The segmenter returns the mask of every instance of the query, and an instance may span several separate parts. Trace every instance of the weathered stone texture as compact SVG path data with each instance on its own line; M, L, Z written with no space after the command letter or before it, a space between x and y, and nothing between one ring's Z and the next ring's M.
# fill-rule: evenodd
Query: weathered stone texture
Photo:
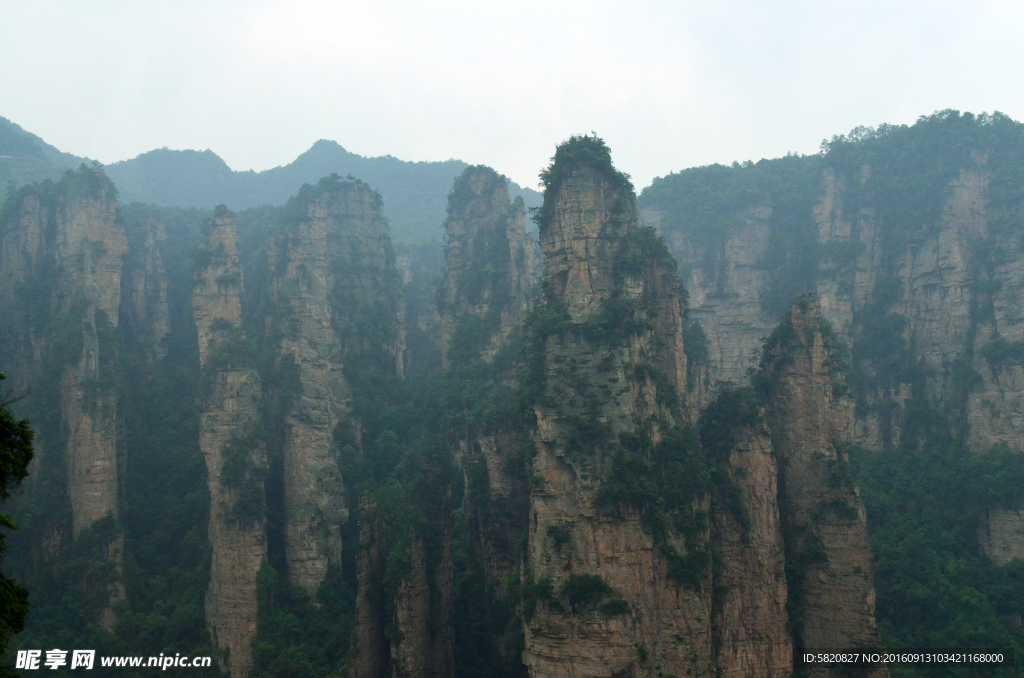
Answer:
M667 262L642 256L640 266L622 270L621 255L639 233L635 199L627 184L616 183L587 163L564 169L558 192L544 198L555 202L551 222L542 226L540 236L544 259L544 278L556 302L564 304L573 325L595 321L613 298L633 304L649 323L646 328L606 347L569 332L548 339L545 349L546 373L545 397L535 407L536 417L534 473L538 476L531 494L527 570L535 580L550 579L556 591L571 574L599 575L630 608L630 613L608 616L592 610L567 610L541 600L533 616L523 622L526 646L522 657L532 676L713 675L710 569L695 591L669 578L665 556L638 514L612 515L596 507L596 496L609 463L597 450L568 451L574 418L597 419L614 436L644 430L660 437L660 425L687 423L687 403L673 396L686 393L686 362L681 331L683 308L681 285ZM681 554L688 552L682 538L670 533L665 540ZM694 511L707 511L707 499L695 498ZM657 382L640 368L649 365L662 376ZM596 403L597 411L586 411L587 403ZM557 544L549 534L563 534ZM709 534L699 538L706 547Z
M788 593L785 572L785 549L781 530L778 503L778 470L768 428L763 421L744 432L730 455L728 464L729 480L738 490L745 526L725 507L717 507L712 516L712 537L722 567L714 600L713 621L717 667L723 677L774 677L789 676L793 668L793 647L786 606Z
M531 306L531 291L540 273L534 243L525 231L525 208L521 197L510 203L507 183L503 177L487 167L475 166L466 169L456 181L449 199L445 251L446 267L440 293L441 349L443 365L448 366L448 350L458 323L467 316L486 317L490 314L498 314L483 352L485 360L490 361L510 333L521 327Z
M347 514L344 504L344 488L334 451L333 431L346 414L350 396L348 385L342 373L340 344L331 326L330 277L327 244L327 203L319 202L310 207L309 220L298 224L281 255L284 270L271 290L283 298L285 322L290 324L280 342L279 356L293 362L299 387L284 415L283 460L284 464L285 542L290 581L314 595L330 564L340 565L342 545L340 531Z
M386 616L386 604L383 580L384 566L384 546L379 524L375 519L375 504L371 498L365 497L360 504L360 535L356 563L358 587L356 601L356 615L348 661L350 678L383 678L389 659L389 646L385 636Z
M253 665L252 649L258 625L257 575L266 558L263 476L268 466L264 430L261 384L255 367L235 356L221 364L207 365L207 358L218 349L230 348L229 342L241 340L241 271L238 261L235 215L219 210L206 228L206 236L194 275L192 304L196 320L201 363L205 366L206 389L199 420L199 443L207 464L210 507L208 534L211 551L210 581L206 596L206 620L216 647L228 650L227 660L221 664L235 678L247 676Z
M664 234L675 257L683 264L684 284L689 294L689 317L699 321L709 340L709 377L711 382L726 381L740 384L745 382L747 369L755 366L759 355L760 339L770 332L778 320L764 316L760 294L767 288L768 274L759 264L768 249L770 208L762 206L743 213L740 227L728 237L721 252L709 252L685 239L677 232ZM647 212L646 221L657 221L656 213Z
M874 565L867 534L866 516L858 489L843 471L849 462L839 445L850 440L848 403L834 395L835 380L821 329L822 316L814 294L799 295L782 327L777 345L767 347L766 362L774 378L769 397L769 420L779 464L780 513L786 539L786 548L799 571L795 590L788 593L797 600L801 618L796 621L796 647L812 649L878 647L880 640L875 619ZM881 668L871 675L887 675Z
M279 409L284 478L285 545L290 581L314 595L330 566L341 567L341 527L348 517L334 434L339 424L346 423L358 441L359 422L351 417L351 389L343 373L344 361L380 351L394 364L394 375L402 376L405 346L404 319L400 278L378 195L361 182L333 178L324 181L300 198L299 214L271 251L271 297L277 305L268 320L268 336L276 345L277 359L288 388L275 396Z
M429 556L422 540L416 540L408 549L409 566L408 572L398 587L395 603L395 623L401 638L391 643L391 678L448 678L454 675L452 631L449 621L452 599L452 563L450 534L444 534L441 540L442 555L435 568L428 568L427 561Z
M966 414L968 443L974 450L1005 442L1012 450L1024 451L1024 369L1013 361L990 365L983 349L996 338L1011 342L1024 340L1024 272L1013 233L992 232L987 201L992 180L985 156L975 153L966 167L946 186L933 218L895 239L891 232L910 228L909 224L884 222L878 215L879 208L862 190L874 170L868 164L848 175L826 168L813 214L818 234L817 292L823 314L849 346L858 341L860 317L883 293L879 285L896 287L887 293L895 300L889 310L906 319L901 335L929 373L924 396L936 409ZM664 233L688 278L691 317L699 319L710 343L709 381L746 382L745 372L762 338L778 320L768 315L762 304L769 290L769 274L763 264L769 248L771 205L766 202L744 213L723 244L711 250L676 230ZM909 383L896 383L865 395L867 406L850 413L852 440L869 448L896 448L901 440L903 409L913 392ZM663 206L651 204L644 210L647 222L657 224L664 222ZM964 375L975 373L979 378L964 395Z
M983 552L999 565L1005 565L1015 559L1021 559L1024 552L1024 511L995 508L989 510L986 520L979 535L979 541Z
M170 329L168 301L168 278L161 251L167 237L163 225L158 222L146 220L135 233L129 233L129 250L122 279L122 319L127 325L125 333L141 351L148 363L154 363L163 359L167 354Z
M110 331L118 325L122 259L127 249L127 237L116 222L116 203L110 195L89 198L63 199L57 214L56 253L60 275L61 312L81 312L82 348L77 361L65 368L62 380L62 419L68 431L67 447L68 479L75 535L102 518L118 516L117 397L108 374L101 374L101 364L107 357L101 351L113 351L112 345L101 346L101 333Z
M242 273L238 258L237 228L234 215L227 210L219 210L205 228L207 236L195 255L199 264L194 272L193 310L199 339L200 362L204 364L217 343L231 337L232 333L241 331L241 305Z
M17 212L10 217L0 233L0 315L4 320L0 325L0 365L9 379L7 384L21 391L28 387L30 378L38 373L45 348L51 338L44 333L40 334L32 321L33 317L48 309L52 299L37 299L27 304L23 295L33 287L38 294L38 280L52 262L53 252L53 234L50 229L49 216L38 194L28 194L20 202Z

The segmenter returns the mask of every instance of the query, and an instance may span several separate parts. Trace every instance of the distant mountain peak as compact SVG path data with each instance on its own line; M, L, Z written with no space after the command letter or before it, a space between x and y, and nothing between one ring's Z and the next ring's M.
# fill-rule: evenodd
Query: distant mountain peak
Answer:
M349 153L346 149L337 142L333 140L325 139L319 139L308 149L307 153L314 151L322 152L326 150L333 151L340 151L347 154Z
M120 165L137 161L143 162L154 159L169 160L176 159L180 161L192 162L197 161L207 164L213 164L222 166L231 172L230 168L222 158L210 149L199 150L187 149L171 149L166 146L139 154L136 158L117 162L112 165Z

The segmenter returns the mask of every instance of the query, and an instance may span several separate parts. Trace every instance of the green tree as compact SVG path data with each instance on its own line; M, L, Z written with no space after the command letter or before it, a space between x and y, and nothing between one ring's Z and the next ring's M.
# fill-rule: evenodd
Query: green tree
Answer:
M16 399L9 394L0 398L0 501L8 499L11 493L27 475L29 463L33 456L33 434L26 420L17 420L8 408ZM0 573L0 657L4 654L11 636L21 631L28 611L28 592L14 580ZM0 528L18 529L10 516L0 513ZM0 558L6 549L4 534L0 530ZM15 675L0 666L0 676ZM0 383L7 377L0 372Z

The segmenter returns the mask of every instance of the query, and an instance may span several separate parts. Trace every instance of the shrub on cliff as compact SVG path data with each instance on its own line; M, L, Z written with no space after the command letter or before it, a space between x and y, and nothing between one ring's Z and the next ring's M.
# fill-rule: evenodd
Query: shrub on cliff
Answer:
M11 493L27 475L28 465L33 456L32 440L33 434L26 420L17 420L9 410L9 405L15 400L9 395L0 397L0 501L8 499ZM28 609L28 592L14 580L0 573L0 657L4 654L9 638L23 628ZM0 528L18 529L10 516L0 512ZM4 536L0 531L0 557L6 548ZM0 667L0 676L10 675L6 669ZM7 377L0 372L0 383Z

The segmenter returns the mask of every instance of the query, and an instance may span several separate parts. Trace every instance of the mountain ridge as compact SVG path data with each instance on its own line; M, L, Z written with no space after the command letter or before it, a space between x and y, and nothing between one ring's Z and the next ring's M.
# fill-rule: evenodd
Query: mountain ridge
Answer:
M456 159L441 161L405 161L391 155L368 157L350 152L334 140L320 139L290 163L258 172L251 170L234 170L212 150L173 150L166 147L145 152L133 158L105 165L104 169L117 188L122 203L141 202L161 206L211 209L221 203L237 211L267 205L283 205L303 184L313 184L329 174L351 175L364 181L381 194L393 237L399 242L414 243L440 240L448 192L454 180L470 163ZM0 183L14 182L18 186L43 179L58 179L64 170L93 161L63 152L9 120L0 117ZM512 197L522 196L526 207L540 206L539 192L507 180Z

